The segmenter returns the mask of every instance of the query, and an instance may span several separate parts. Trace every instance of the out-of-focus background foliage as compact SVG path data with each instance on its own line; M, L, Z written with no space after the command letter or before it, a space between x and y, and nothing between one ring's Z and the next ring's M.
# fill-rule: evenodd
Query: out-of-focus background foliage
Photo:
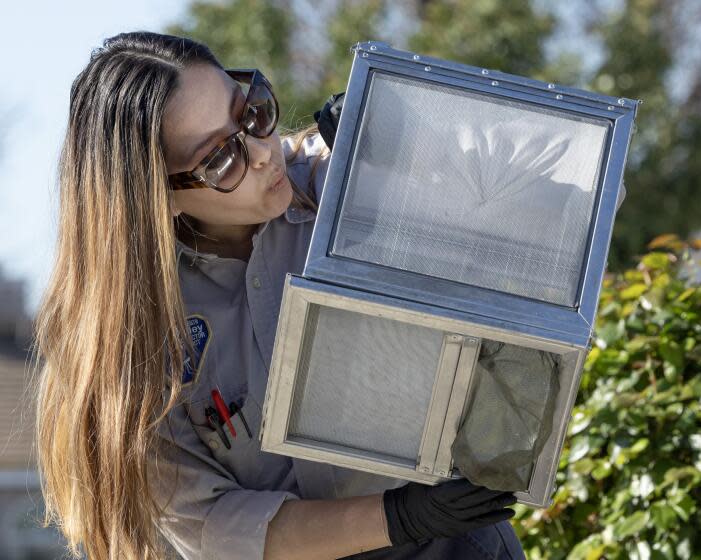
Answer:
M178 0L178 9L151 23L105 32L90 48L112 33L140 28L190 36L206 43L227 67L260 67L272 82L281 101L283 128L294 129L312 123L312 115L331 94L345 90L352 60L349 48L358 41L381 40L397 48L619 96L642 99L625 175L627 197L618 213L609 256L609 271L601 297L595 345L589 356L561 462L553 506L545 511L519 507L514 524L530 559L643 559L701 558L701 287L699 232L701 228L701 2L694 0L411 0ZM4 271L0 262L0 559L59 558L60 542L55 533L36 529L42 500L30 457L31 414L18 409L25 379L24 364L31 314L21 280ZM7 157L14 107L0 103L0 158ZM31 172L2 183L2 200L17 201ZM68 10L63 21L51 22L65 37L80 20ZM33 73L44 95L53 95L46 64L41 64L42 71ZM58 153L58 146L31 146L33 154ZM87 61L89 48L76 57L76 73Z
M684 243L675 235L662 235L650 243L651 251L641 258L636 267L606 277L601 295L595 343L587 359L560 466L553 506L544 511L519 507L514 524L530 560L568 558L572 560L701 558L701 284L688 276L698 272L701 242Z

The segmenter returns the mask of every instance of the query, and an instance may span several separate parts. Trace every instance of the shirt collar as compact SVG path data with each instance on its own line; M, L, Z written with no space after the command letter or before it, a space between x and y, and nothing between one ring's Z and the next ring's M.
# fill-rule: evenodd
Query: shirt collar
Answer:
M190 263L194 265L197 261L208 262L226 259L213 253L207 253L196 250L182 242L180 239L176 238L176 245L175 249L176 253L176 259L179 260L183 254L190 259ZM284 218L289 224L295 224L307 222L315 219L316 214L312 209L298 207L290 205L281 217L275 218L278 220ZM254 251L257 241L268 228L272 220L260 223L253 237Z
M316 213L312 210L308 208L297 207L295 206L291 206L285 211L284 216L288 223L295 224L310 221L315 219Z

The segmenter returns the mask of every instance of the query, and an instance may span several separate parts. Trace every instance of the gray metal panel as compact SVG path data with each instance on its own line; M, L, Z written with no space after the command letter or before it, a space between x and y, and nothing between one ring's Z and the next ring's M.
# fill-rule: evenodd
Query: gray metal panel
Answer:
M436 459L441 441L443 427L446 420L446 413L451 397L451 393L462 346L463 337L459 335L445 334L444 338L430 401L429 408L424 427L417 462L417 468L420 472L433 474L435 470Z
M462 341L459 361L451 392L449 405L445 417L445 421L436 458L435 473L441 476L448 476L451 471L453 462L451 447L455 438L464 415L469 396L469 390L472 376L478 356L480 347L480 339L466 338Z
M413 53L402 53L379 44L368 43L356 51L346 96L310 248L304 271L306 277L422 302L450 309L457 309L485 317L484 322L495 324L508 321L519 333L549 333L556 340L581 344L590 338L600 280L603 270L627 146L637 102L612 98L547 84L523 78L505 76L502 80L489 80L493 75L465 65L433 62L428 72L423 62L414 60ZM356 139L356 125L365 100L369 72L375 69L394 72L400 75L432 80L484 92L489 90L500 96L548 106L608 120L612 125L612 138L607 147L608 157L598 194L589 247L586 253L587 272L581 276L580 309L572 309L486 289L352 261L327 255L338 208L347 178L346 173Z
M371 295L287 275L264 408L261 450L330 463L374 473L432 484L446 478L418 471L415 462L374 451L360 450L331 442L320 442L288 434L290 414L304 340L309 308L315 306L343 309L386 319L434 329L449 334L460 335L467 339L485 338L561 354L564 366L561 384L566 389L558 400L554 416L556 420L553 430L534 468L528 492L519 492L515 494L521 503L545 508L550 502L555 475L567 425L576 394L586 349L556 343L550 340L526 336L403 307L400 301L385 297L381 303ZM453 417L458 410L462 414L467 392L465 388L465 375L474 365L475 346L465 352L457 369L462 372L462 383L449 405ZM443 449L450 438L447 432L439 447Z
M372 60L377 59L390 59L395 63L408 63L412 65L430 66L433 72L446 71L472 77L486 83L497 79L502 85L525 91L533 91L552 98L559 94L566 95L593 106L636 108L640 100L610 96L577 88L569 87L503 72L498 70L482 68L392 48L389 44L378 41L357 42L350 50L358 56Z
M363 296L367 301L396 306L405 309L458 321L465 321L479 325L488 330L503 333L521 336L527 339L546 340L575 347L585 347L590 343L591 335L589 327L577 329L573 329L564 332L553 327L549 328L535 327L517 321L520 317L505 319L493 317L485 314L462 311L454 308L441 306L437 304L432 305L411 299L396 298L374 290L364 290ZM359 290L346 286L342 282L332 283L317 281L309 281L303 277L292 275L290 282L292 286L301 287L310 286L317 291L333 294L340 294L357 292ZM583 324L581 316L578 321Z
M590 242L590 250L587 256L579 314L593 326L599 300L599 296L605 270L613 229L618 191L611 189L604 189L601 194L595 214ZM615 121L611 139L612 148L605 179L605 184L618 184L622 182L631 136L631 130L633 126L634 112L628 112Z

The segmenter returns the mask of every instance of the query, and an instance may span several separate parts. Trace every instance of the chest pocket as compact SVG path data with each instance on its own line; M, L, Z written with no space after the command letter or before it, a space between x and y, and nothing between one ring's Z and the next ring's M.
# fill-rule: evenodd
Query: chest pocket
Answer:
M252 435L249 436L240 414L231 415L231 420L236 434L235 438L225 422L221 427L231 445L228 449L217 431L211 428L206 418L205 409L209 406L214 407L212 399L206 398L184 404L187 410L193 428L216 460L231 473L243 488L258 490L276 488L286 476L290 468L290 462L286 457L261 451L258 437L262 416L261 407L244 387L236 390L221 390L222 396L228 406L233 401L241 410Z

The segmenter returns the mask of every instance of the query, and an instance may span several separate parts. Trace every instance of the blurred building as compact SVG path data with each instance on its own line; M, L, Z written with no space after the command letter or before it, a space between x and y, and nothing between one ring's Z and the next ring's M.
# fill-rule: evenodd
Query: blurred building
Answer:
M30 359L28 351L31 329L31 319L26 315L24 286L22 282L8 279L0 268L0 560L34 560L55 559L65 557L65 546L57 529L40 527L44 509L33 447L34 416L32 408L32 395L28 394L28 384L30 373Z

